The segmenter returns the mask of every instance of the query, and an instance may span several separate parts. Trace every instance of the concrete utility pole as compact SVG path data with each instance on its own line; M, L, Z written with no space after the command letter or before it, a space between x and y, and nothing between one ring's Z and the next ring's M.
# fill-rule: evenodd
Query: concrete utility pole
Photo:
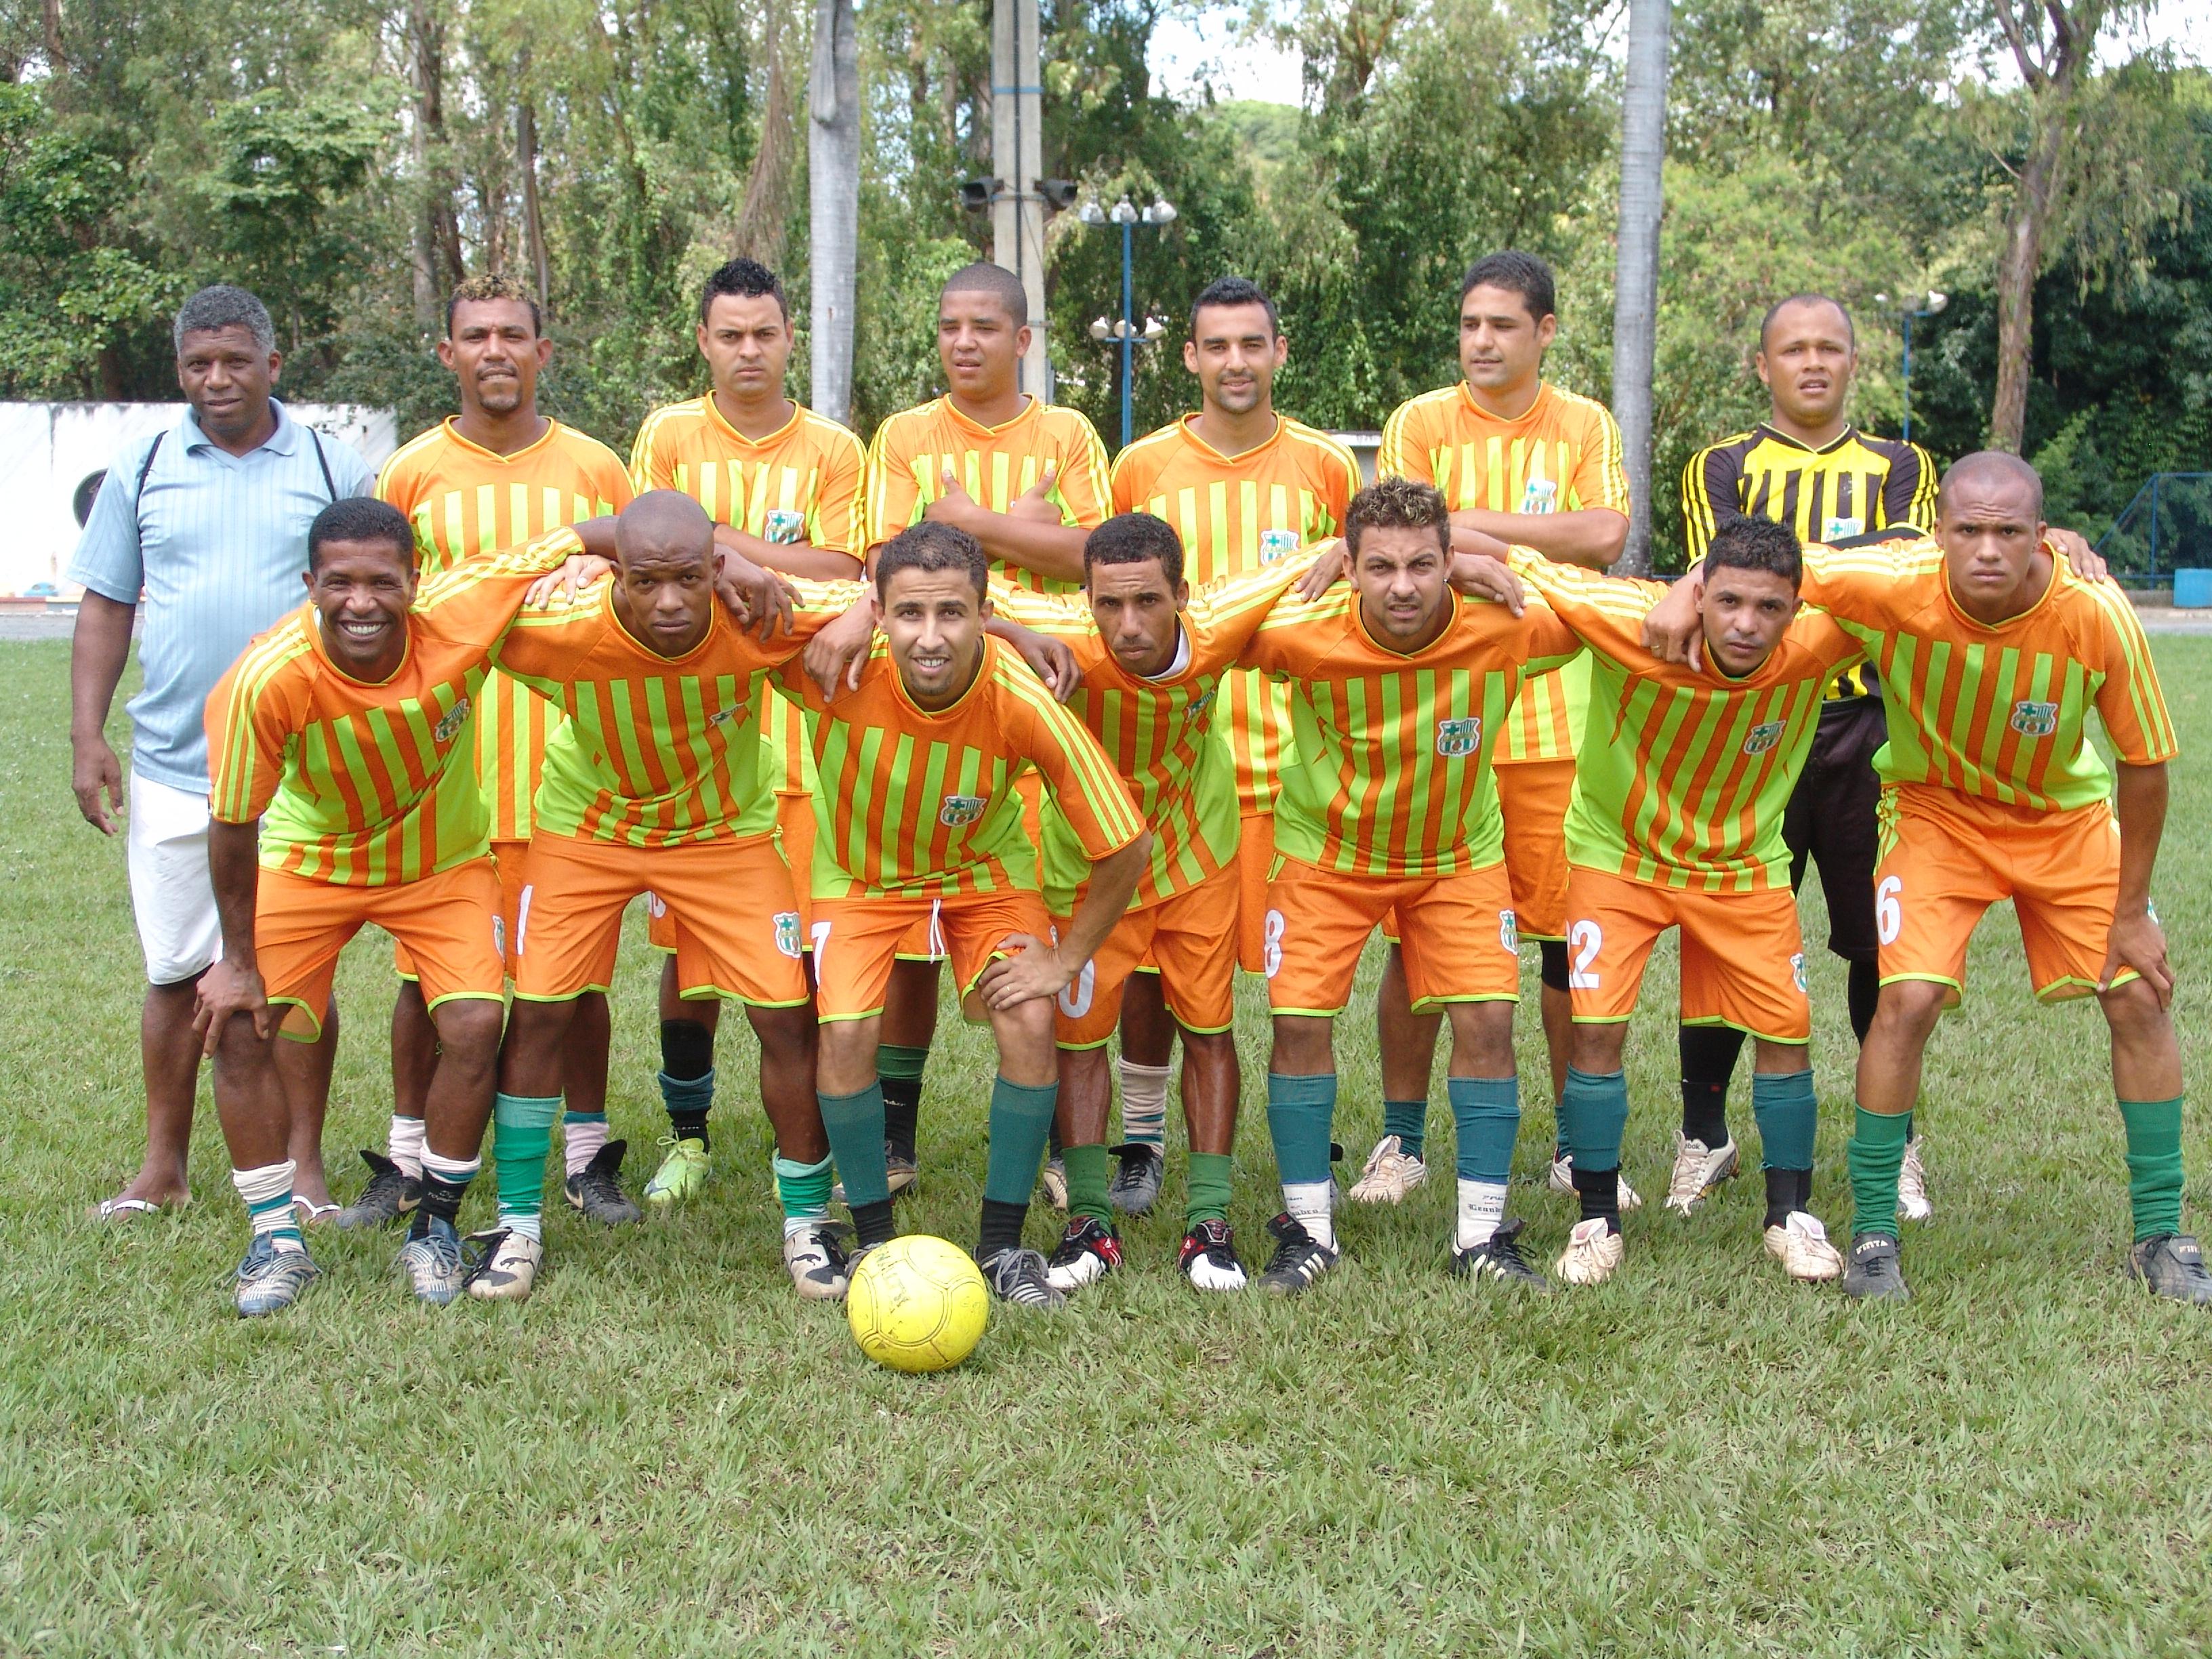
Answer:
M859 192L859 85L855 25L852 0L817 0L809 101L811 227L811 407L839 422L848 419L853 374Z
M1639 576L1650 573L1654 374L1669 30L1669 0L1631 0L1624 93L1620 191L1618 224L1612 409L1621 431L1632 509L1628 540L1616 571Z
M1042 400L1049 397L1049 368L1045 322L1044 203L1037 189L1042 173L1042 100L1038 0L994 0L992 47L992 168L1000 181L992 202L992 260L1018 276L1027 295L1033 339L1022 368L1022 389Z

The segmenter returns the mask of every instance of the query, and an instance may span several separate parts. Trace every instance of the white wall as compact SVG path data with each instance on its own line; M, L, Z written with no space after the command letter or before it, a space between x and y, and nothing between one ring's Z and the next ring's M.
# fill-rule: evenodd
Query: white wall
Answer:
M18 529L0 541L0 594L19 593L36 581L53 581L72 598L79 590L62 580L81 529L72 507L76 490L87 477L106 468L125 444L173 425L185 410L182 403L0 403L0 499L9 502ZM288 412L325 437L352 444L372 468L379 467L396 447L395 421L390 413L359 406L287 404Z

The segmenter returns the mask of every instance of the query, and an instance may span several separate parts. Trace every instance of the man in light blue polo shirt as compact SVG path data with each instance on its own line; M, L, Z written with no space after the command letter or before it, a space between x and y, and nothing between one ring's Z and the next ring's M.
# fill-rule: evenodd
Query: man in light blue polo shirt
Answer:
M221 952L220 930L207 863L210 778L203 714L207 695L247 642L300 604L307 526L334 498L371 495L374 476L354 448L296 423L271 394L282 362L267 309L245 289L217 284L191 296L174 324L179 380L190 408L172 428L124 447L100 489L68 576L86 588L75 632L71 665L73 789L86 820L111 836L125 799L123 769L104 729L129 653L135 609L143 591L143 689L132 700L127 850L132 903L149 979L140 1030L148 1107L148 1143L141 1170L121 1192L94 1206L102 1219L143 1214L187 1198L186 1161L202 1042L193 1029L196 982ZM317 1214L330 1205L319 1146L337 1027L334 1009L313 1054L301 1056L299 1108L291 1133L296 1191Z

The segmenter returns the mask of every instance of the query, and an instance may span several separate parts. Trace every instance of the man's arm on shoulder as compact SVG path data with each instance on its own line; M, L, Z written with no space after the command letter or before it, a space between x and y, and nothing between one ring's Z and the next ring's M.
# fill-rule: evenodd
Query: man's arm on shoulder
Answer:
M1450 515L1455 528L1478 532L1512 544L1528 547L1551 559L1593 569L1606 569L1620 557L1627 538L1628 521L1626 514L1601 507L1536 514L1498 513L1479 508L1459 509Z

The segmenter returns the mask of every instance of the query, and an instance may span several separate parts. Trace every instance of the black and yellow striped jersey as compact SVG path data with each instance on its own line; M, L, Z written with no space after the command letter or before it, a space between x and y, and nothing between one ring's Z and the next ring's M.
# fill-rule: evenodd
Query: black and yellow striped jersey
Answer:
M1890 529L1933 530L1937 475L1927 453L1913 443L1869 436L1851 425L1827 445L1814 449L1763 423L1694 453L1683 472L1682 499L1686 558L1692 564L1702 557L1719 526L1737 516L1764 518L1789 525L1802 541L1832 544ZM1829 689L1832 699L1875 695L1879 688L1871 665L1863 665L1840 676Z

